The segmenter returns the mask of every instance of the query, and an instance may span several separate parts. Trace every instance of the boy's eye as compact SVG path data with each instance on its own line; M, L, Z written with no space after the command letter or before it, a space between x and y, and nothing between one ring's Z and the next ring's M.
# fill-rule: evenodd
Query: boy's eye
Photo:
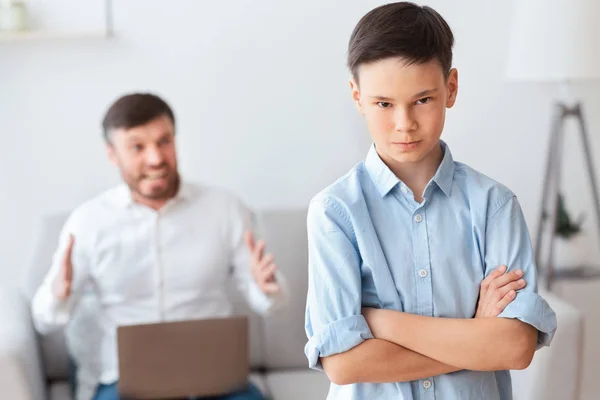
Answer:
M391 103L385 102L377 102L377 105L381 108L387 108L391 107Z
M430 102L432 98L430 97L424 97L426 98L419 99L417 102L417 104L426 104Z

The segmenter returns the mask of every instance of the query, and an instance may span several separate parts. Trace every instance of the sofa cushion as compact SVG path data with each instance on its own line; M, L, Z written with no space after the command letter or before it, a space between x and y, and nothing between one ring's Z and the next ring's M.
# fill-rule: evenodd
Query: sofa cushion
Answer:
M288 306L281 312L277 312L265 318L265 350L266 364L268 368L306 368L308 363L303 350L307 340L304 329L304 320L308 282L307 266L308 264L306 222L306 210L291 210L289 211L271 211L260 213L259 220L265 233L268 251L274 253L277 265L285 276L290 290L290 300Z
M266 376L266 382L271 392L272 400L289 400L326 399L329 390L330 382L325 373L304 369L292 370L269 373Z

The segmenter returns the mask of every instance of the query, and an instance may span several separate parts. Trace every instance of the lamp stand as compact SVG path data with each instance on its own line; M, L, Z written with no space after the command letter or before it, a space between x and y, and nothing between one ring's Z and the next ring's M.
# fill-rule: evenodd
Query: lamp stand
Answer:
M579 279L600 278L600 270L588 267L582 266L566 271L557 271L554 261L554 241L556 234L562 158L562 153L564 138L564 121L571 116L579 122L579 131L581 136L586 167L593 198L600 240L600 200L595 173L593 165L588 134L582 111L582 106L579 102L570 107L564 102L557 102L552 124L541 202L541 209L535 244L535 262L545 280L546 287L549 291L556 279ZM548 222L551 228L549 242L547 250L547 258L543 265L541 258L545 228Z

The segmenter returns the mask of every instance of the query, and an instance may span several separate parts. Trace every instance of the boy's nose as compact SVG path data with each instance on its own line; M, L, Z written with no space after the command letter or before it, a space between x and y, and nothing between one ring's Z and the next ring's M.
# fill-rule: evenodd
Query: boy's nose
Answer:
M409 110L401 109L397 109L395 116L395 129L400 132L413 131L416 127L416 121L411 114Z

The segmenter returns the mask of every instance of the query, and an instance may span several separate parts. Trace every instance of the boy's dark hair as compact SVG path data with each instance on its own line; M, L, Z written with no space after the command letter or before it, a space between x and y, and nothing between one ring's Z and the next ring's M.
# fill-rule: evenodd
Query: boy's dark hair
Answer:
M409 2L396 2L375 8L361 18L351 35L349 43L347 64L354 78L358 80L358 70L361 65L393 57L399 57L404 59L410 64L415 63L419 64L428 62L435 59L439 62L445 74L449 72L452 66L452 48L454 41L453 34L449 26L442 16L430 7L422 6Z
M175 126L175 119L173 111L165 101L156 95L145 93L135 93L123 96L116 100L107 111L102 123L104 139L108 144L110 141L110 134L113 129L118 129L122 128L127 129L143 125L160 116L167 116Z

